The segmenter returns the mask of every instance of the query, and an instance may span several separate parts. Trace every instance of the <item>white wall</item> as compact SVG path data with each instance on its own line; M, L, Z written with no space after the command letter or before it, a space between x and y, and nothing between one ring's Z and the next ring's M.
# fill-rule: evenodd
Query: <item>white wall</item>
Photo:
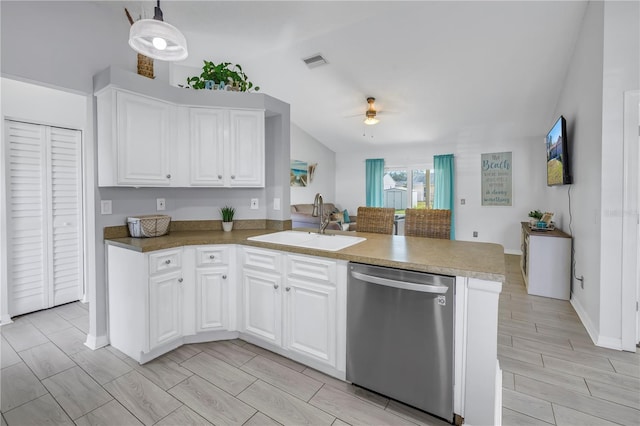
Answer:
M546 209L540 198L541 188L545 184L544 135L548 129L540 129L540 135L516 138L509 136L517 133L517 126L506 126L505 128L489 130L481 128L460 135L454 140L399 147L393 149L381 148L355 152L340 153L336 161L336 196L352 214L356 213L358 207L366 205L365 160L369 158L385 158L385 166L419 166L433 168L433 155L453 153L455 158L455 215L456 239L461 240L498 243L503 245L506 251L512 253L520 253L520 222L526 221L528 212L534 209ZM513 205L509 207L481 207L481 153L512 151L513 171ZM478 231L478 238L473 238L473 231ZM460 204L461 198L465 198L465 205Z
M626 91L640 88L640 4L636 2L612 2L590 2L583 27L556 114L564 114L568 121L568 130L570 137L574 183L571 187L576 275L585 277L582 289L579 281L573 280L572 301L589 332L598 345L621 349L622 324L621 309L622 303L634 303L622 300L622 286L635 284L622 282L623 156L623 96ZM568 214L567 187L545 189L545 195L556 210Z
M321 193L325 202L334 203L341 207L346 203L346 199L336 198L336 154L310 135L293 123L291 125L291 160L297 160L304 161L310 164L317 163L314 180L305 187L290 187L291 200L291 204L308 204L313 202L316 193Z
M587 315L582 317L586 327L597 334L600 305L600 261L601 250L600 237L600 185L602 170L600 162L602 141L602 104L603 2L591 2L588 6L583 25L559 101L554 116L564 115L567 121L567 127L571 168L574 183L570 186L546 187L544 193L551 209L568 218L569 212L568 190L571 190L572 231L565 227L565 231L572 233L573 241L576 277L584 276L584 290L580 285L580 281L572 279L572 296L577 310L583 310Z
M602 223L600 231L602 249L600 263L600 331L597 343L605 346L620 347L622 323L621 313L622 291L622 233L623 211L623 147L624 91L640 88L640 2L604 2L604 36L602 122L602 181L601 213Z

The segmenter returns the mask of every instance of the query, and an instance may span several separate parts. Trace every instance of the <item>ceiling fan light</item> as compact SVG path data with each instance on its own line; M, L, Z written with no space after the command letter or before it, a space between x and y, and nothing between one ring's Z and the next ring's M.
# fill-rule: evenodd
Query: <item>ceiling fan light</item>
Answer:
M364 124L370 125L374 125L378 123L379 121L377 118L373 117L368 117L364 120Z
M154 19L142 19L135 22L130 28L129 45L137 52L151 58L166 61L178 61L186 59L188 55L187 44L184 35L175 27L165 22ZM156 47L156 39L162 39L166 45L162 50L162 42Z

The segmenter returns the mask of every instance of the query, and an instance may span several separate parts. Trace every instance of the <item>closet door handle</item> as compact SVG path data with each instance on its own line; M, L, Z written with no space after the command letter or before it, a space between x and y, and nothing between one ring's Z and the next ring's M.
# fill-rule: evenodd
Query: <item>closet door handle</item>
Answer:
M165 261L165 265L166 263L167 265L171 263L171 261L172 260L168 259Z

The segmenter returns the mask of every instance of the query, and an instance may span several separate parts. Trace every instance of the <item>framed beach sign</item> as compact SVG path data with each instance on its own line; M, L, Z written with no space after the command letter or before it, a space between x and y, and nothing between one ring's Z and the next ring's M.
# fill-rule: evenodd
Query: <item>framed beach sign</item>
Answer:
M307 162L296 160L291 160L290 173L290 186L295 187L306 187L308 180L308 167Z
M481 194L483 206L512 206L512 152L502 152L500 153L489 153L481 155Z

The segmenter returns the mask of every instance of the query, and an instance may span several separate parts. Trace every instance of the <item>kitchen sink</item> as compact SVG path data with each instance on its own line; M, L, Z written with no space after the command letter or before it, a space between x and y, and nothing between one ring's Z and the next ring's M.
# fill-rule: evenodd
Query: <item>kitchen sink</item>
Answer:
M330 251L337 251L353 245L357 244L366 240L366 238L345 235L321 234L309 232L293 231L282 231L248 238L248 240L306 248Z

